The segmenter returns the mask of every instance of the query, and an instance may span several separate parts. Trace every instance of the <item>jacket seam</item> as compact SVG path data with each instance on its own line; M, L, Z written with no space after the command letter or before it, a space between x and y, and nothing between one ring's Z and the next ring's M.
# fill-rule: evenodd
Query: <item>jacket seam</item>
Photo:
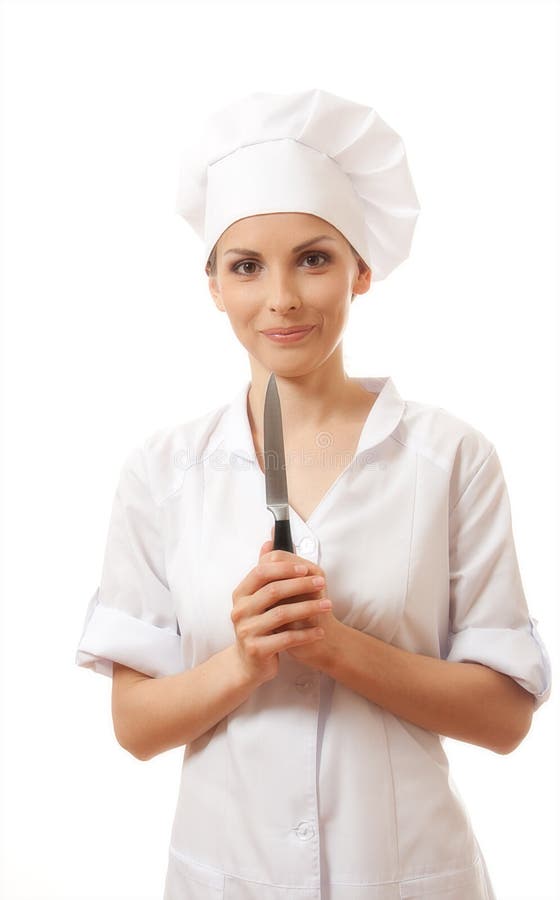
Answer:
M479 473L493 454L495 454L495 448L493 445L491 449L487 455L479 465L470 479L462 491L459 497L450 511L449 516L453 513L461 501L468 489L473 483Z

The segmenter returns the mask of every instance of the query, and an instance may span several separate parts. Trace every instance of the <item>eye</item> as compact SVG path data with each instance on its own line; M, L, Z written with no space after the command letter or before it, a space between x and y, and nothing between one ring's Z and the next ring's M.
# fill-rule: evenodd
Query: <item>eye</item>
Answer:
M238 272L239 267L249 265L256 265L255 261L249 260L242 260L236 264L231 267L231 271L235 272L242 275L248 275L255 274L251 272L242 271L244 272Z
M241 275L252 275L254 272L241 271L241 267L251 265L258 265L257 261L246 259L248 260L242 260L231 267L231 271L235 272ZM302 260L307 260L311 259L322 258L323 262L318 265L306 266L308 268L317 268L321 265L330 260L330 258L328 254L320 252L308 253L301 257Z
M312 253L308 254L303 258L307 260L320 257L325 261L329 261L330 257L327 254L319 252L315 252L317 253ZM311 268L317 268L317 266L311 266Z

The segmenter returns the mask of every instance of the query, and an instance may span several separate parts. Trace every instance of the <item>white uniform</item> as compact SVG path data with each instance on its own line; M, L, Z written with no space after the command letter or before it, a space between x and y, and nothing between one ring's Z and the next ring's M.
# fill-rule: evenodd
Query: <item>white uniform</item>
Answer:
M353 691L281 652L279 673L209 731L185 748L179 795L172 830L164 900L392 900L440 897L450 900L494 900L493 889L467 811L450 774L441 736L397 717ZM536 709L550 696L550 660L526 604L514 544L508 495L496 449L482 433L442 408L402 399L390 377L358 379L367 390L380 393L366 420L354 457L305 521L290 508L294 551L324 568L334 616L346 624L409 651L455 661L476 661L507 674L535 696ZM193 421L156 431L124 462L114 502L100 584L90 602L75 662L111 677L113 659L156 678L195 666L234 642L232 591L258 560L259 547L269 538L273 519L265 503L265 478L257 462L247 412L248 382L231 402Z

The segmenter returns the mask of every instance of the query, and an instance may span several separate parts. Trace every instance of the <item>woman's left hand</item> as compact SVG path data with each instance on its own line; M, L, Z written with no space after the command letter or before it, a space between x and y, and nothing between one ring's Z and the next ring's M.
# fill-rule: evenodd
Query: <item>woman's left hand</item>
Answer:
M301 620L296 620L276 630L297 629L319 626L325 630L322 638L300 646L290 648L285 651L298 660L313 668L320 670L324 668L327 659L331 658L336 649L338 629L341 623L335 617L331 609ZM312 593L306 592L304 599L320 599L328 597L328 592L325 573L319 566L307 559L283 550L273 550L273 539L262 545L259 557L259 561L277 562L286 560L304 564L308 567L308 574L321 575L325 580L325 584ZM274 525L270 531L274 532Z

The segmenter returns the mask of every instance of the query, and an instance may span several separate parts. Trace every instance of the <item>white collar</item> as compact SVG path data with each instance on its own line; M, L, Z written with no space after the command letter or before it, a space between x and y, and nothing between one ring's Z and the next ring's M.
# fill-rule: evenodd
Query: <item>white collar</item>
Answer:
M400 421L404 412L406 403L400 395L391 377L359 377L355 378L366 390L379 395L372 407L364 424L356 451L356 456L380 443L393 432ZM211 442L208 448L209 452L213 452L219 444L230 453L255 462L257 461L247 408L247 397L252 382L248 381L234 397L225 410L215 429Z

